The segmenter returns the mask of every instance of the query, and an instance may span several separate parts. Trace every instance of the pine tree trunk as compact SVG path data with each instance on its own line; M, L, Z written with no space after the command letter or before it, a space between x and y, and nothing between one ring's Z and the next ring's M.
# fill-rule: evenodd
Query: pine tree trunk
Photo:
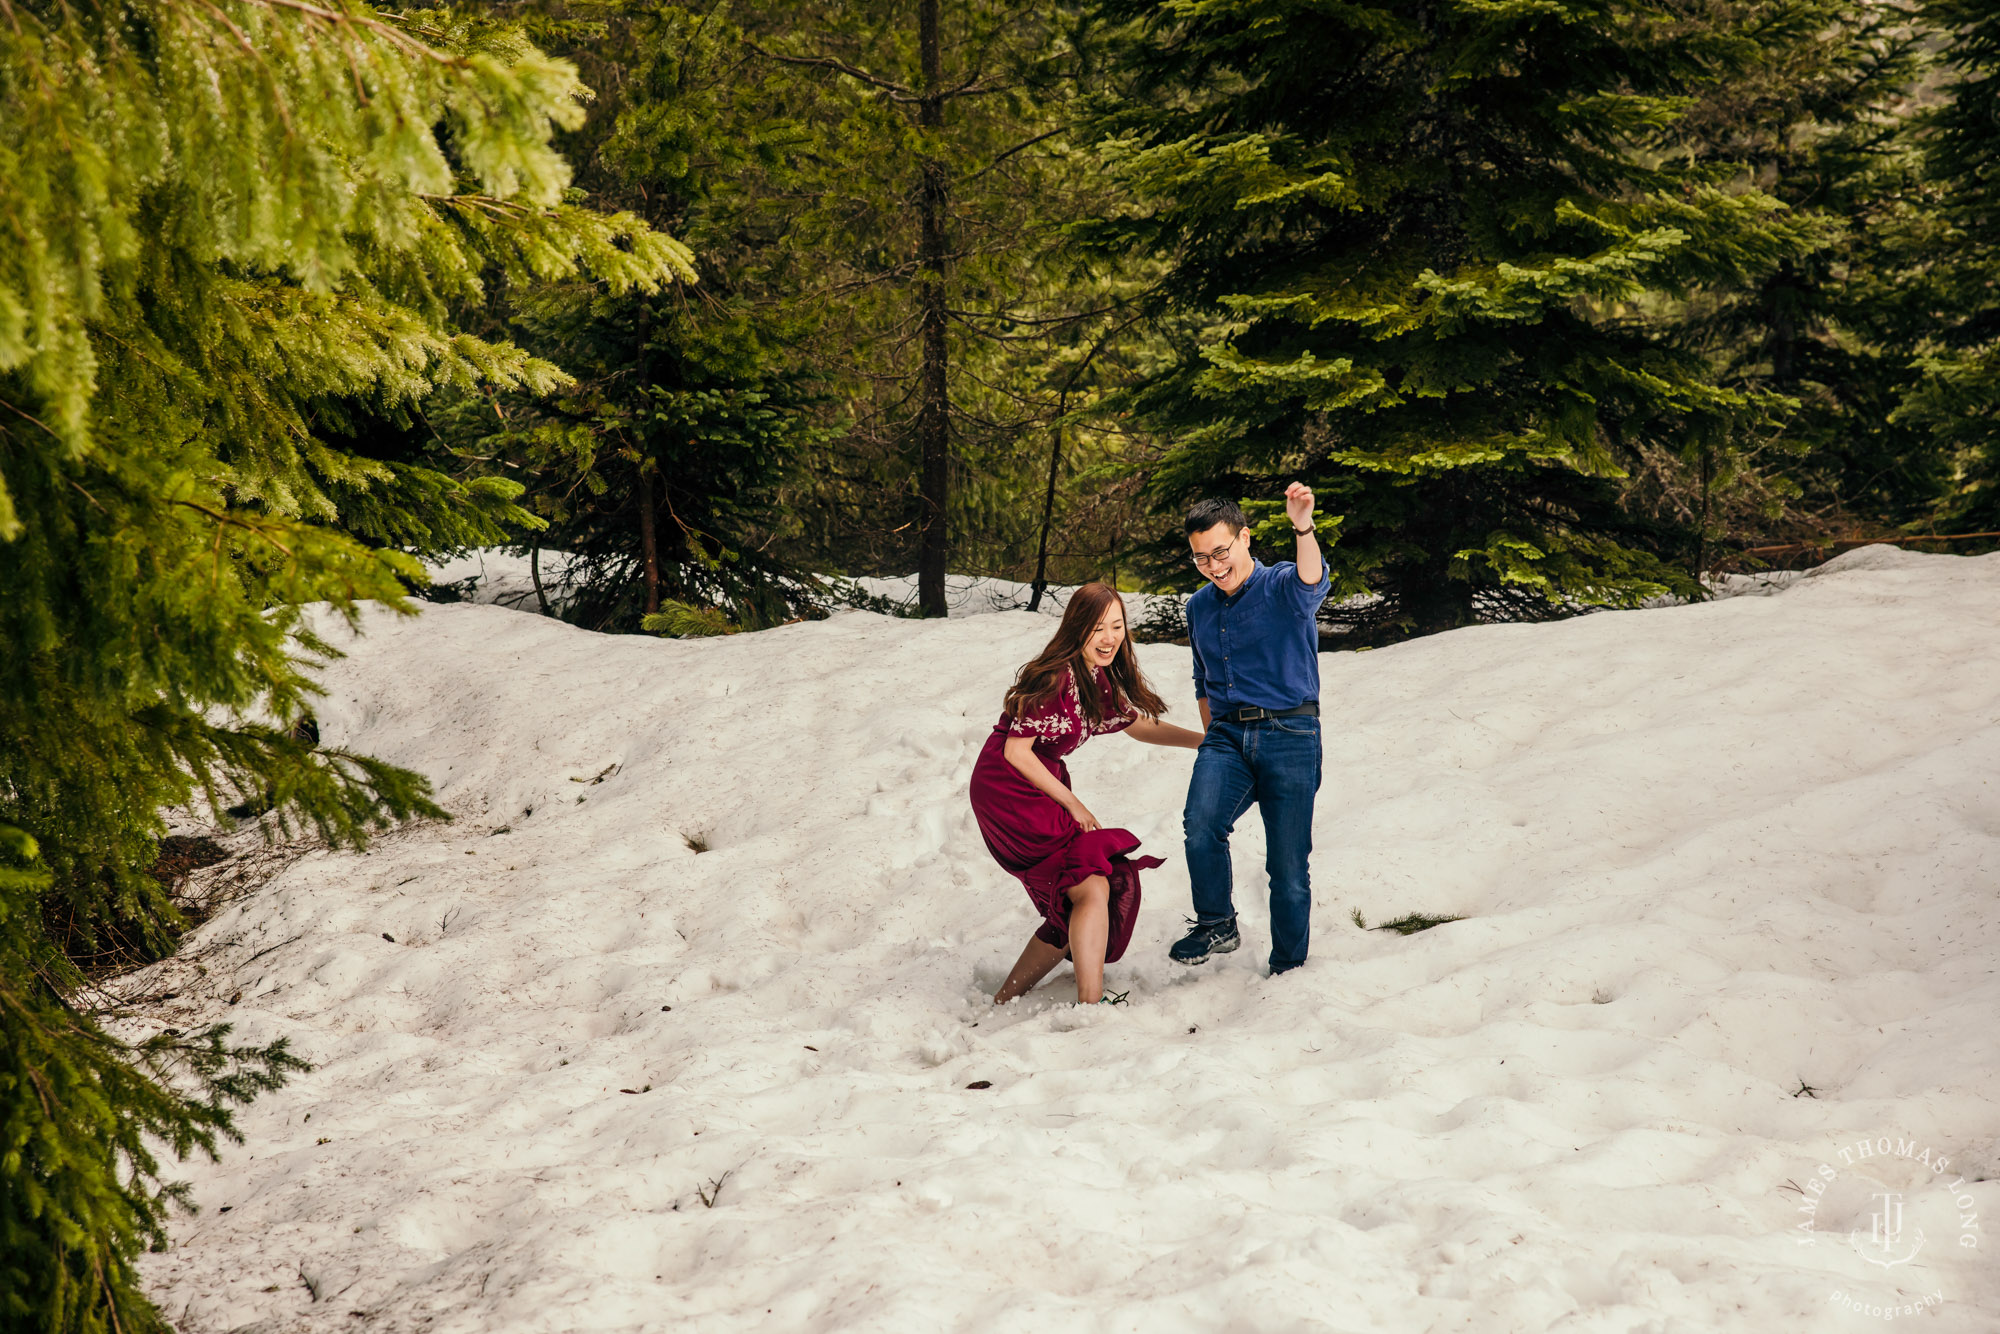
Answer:
M1409 624L1408 633L1413 637L1440 633L1475 623L1476 619L1472 588L1467 581L1450 579L1447 562L1440 560L1428 561L1409 572L1407 586L1402 590L1401 609Z
M531 579L541 615L547 616L551 614L541 578L539 567L539 555L540 549L538 541L531 549L530 569Z
M918 8L922 98L918 118L925 144L919 183L920 273L917 285L921 340L920 403L916 426L920 457L918 594L920 609L926 617L946 617L945 582L947 548L946 516L949 436L945 294L947 178L938 140L943 120L939 0L920 0Z
M659 560L655 525L654 474L641 463L638 475L638 493L641 542L645 576L645 612L649 615L659 611L660 593Z
M1444 632L1476 623L1476 592L1471 580L1451 577L1451 555L1476 528L1476 501L1465 493L1469 480L1459 475L1446 475L1423 489L1423 512L1407 525L1404 533L1416 551L1406 560L1393 564L1399 584L1399 611L1408 623L1408 635L1415 637Z
M1791 393L1796 384L1796 355L1798 335L1794 313L1800 284L1796 266L1787 259L1765 286L1765 315L1767 323L1767 349L1770 360L1772 384L1781 392Z
M1048 545L1052 521L1054 500L1063 446L1063 418L1067 407L1059 405L1057 420L1052 436L1051 453L1044 500L1044 510L1040 527L1036 568L1031 586L1030 611L1037 611L1047 586L1046 569ZM1061 403L1066 404L1066 391Z
M1698 582L1705 574L1706 546L1709 528L1714 455L1712 445L1705 440L1701 445L1700 468L1700 483L1701 505L1697 529L1694 567L1690 573Z

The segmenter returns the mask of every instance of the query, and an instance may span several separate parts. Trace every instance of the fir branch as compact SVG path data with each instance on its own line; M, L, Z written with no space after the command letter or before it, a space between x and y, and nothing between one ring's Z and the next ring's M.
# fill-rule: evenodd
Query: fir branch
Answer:
M288 546L270 535L268 529L281 525L251 522L210 508L197 502L181 499L172 502L203 514L215 520L218 524L241 528L259 537L289 557L296 559L296 553Z
M244 3L297 11L335 26L360 26L382 35L406 54L421 57L447 66L463 68L469 63L462 58L440 51L409 36L387 22L372 16L325 9L306 0L243 0Z

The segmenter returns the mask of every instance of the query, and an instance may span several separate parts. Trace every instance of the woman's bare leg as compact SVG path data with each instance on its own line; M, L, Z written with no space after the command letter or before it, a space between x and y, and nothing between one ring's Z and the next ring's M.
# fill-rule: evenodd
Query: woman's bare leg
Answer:
M1025 994L1044 978L1065 956L1064 948L1050 945L1036 937L1031 937L1010 973L994 997L994 1005L1003 1004Z
M1108 943L1109 921L1108 905L1109 885L1106 877L1093 875L1067 890L1071 905L1070 920L1070 953L1074 964L1078 1003L1094 1003L1102 998L1104 961Z

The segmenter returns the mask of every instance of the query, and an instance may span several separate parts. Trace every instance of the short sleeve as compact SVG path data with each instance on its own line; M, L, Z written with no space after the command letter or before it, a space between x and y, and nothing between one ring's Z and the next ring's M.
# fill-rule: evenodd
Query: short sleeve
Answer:
M1069 700L1074 688L1072 684L1066 683L1066 688L1056 690L1050 698L1019 716L1008 716L1007 735L1011 737L1026 737L1045 742L1055 742L1068 735L1073 726Z

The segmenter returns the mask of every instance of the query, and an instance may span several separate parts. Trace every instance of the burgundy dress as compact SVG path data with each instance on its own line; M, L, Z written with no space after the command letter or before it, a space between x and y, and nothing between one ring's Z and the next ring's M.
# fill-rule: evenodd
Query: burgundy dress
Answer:
M1096 672L1100 701L1121 707L1100 723L1089 722L1071 674L1051 700L1019 720L1003 713L986 742L972 772L969 797L988 849L1003 868L1021 880L1043 921L1035 937L1057 948L1067 948L1070 904L1066 891L1092 874L1106 876L1110 884L1107 962L1117 961L1127 949L1140 904L1140 871L1162 865L1158 857L1127 858L1141 843L1127 829L1105 828L1086 832L1062 806L1027 780L1003 755L1008 737L1033 736L1035 754L1058 780L1068 787L1070 778L1063 758L1091 736L1118 732L1130 727L1139 715L1127 705L1103 671Z

